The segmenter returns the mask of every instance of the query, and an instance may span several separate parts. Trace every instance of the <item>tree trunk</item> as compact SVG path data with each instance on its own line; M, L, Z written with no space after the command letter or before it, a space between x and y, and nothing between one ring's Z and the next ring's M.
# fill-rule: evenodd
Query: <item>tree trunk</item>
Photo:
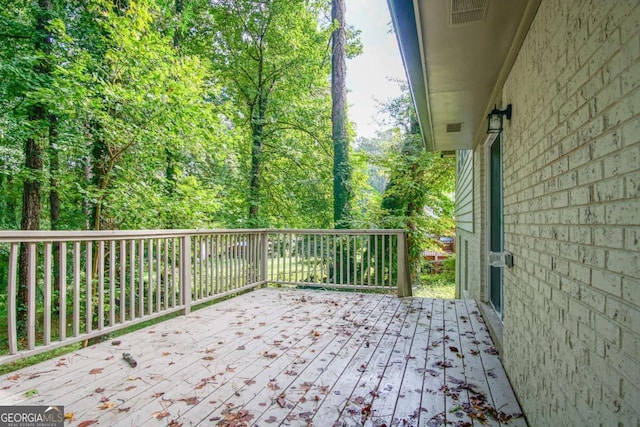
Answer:
M334 162L333 166L334 186L333 190L334 196L334 222L336 228L346 228L348 219L351 195L350 181L349 144L347 133L346 118L346 43L345 10L344 0L332 0L332 21L339 26L334 31L332 37L332 136L334 148Z
M21 227L22 230L38 230L40 226L41 204L41 174L43 170L43 146L37 139L37 132L32 132L25 142L25 165L28 173L24 180ZM28 302L29 265L27 245L21 244L19 259L19 272L17 321L19 330L24 331L26 327ZM49 53L51 44L51 36L46 30L49 19L49 15L52 10L52 4L50 0L39 0L39 7L36 23L36 36L34 46L36 52ZM37 102L28 107L28 119L36 129L41 128L42 124L47 118L46 106ZM38 61L35 66L36 74L45 76L50 74L51 68L47 58Z
M252 117L251 127L252 131L252 146L251 161L250 184L249 209L249 223L251 227L258 227L260 224L259 216L260 194L260 188L261 186L260 177L262 165L264 144L264 123L266 112L266 99L263 95L259 95L257 105L254 109L254 113Z
M96 199L91 211L91 221L93 230L101 230L103 222L103 204L105 183L108 178L108 165L110 158L107 144L103 139L99 132L100 124L96 123L92 123L91 128L95 130L93 133L92 152L90 164L90 172L89 176L94 187L98 192Z
M48 118L49 122L49 159L50 181L49 199L50 217L50 228L58 231L60 219L60 198L58 178L59 168L59 154L56 145L58 137L57 124L57 116L50 114ZM58 293L61 287L60 262L60 242L53 242L53 270L54 288ZM57 297L52 303L53 307L58 307Z

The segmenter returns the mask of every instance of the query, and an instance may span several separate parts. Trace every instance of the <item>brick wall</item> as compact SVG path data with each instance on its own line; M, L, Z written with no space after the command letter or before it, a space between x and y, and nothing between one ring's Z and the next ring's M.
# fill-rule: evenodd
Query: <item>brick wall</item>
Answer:
M505 249L514 253L514 268L505 271L504 364L532 425L640 425L640 3L636 1L543 0L502 93L502 104L513 103L514 114L504 133Z

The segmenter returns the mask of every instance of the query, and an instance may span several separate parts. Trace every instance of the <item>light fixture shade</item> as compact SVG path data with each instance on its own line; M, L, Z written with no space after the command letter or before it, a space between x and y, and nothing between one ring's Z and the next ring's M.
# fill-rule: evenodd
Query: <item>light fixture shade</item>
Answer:
M505 110L501 110L497 109L497 104L494 108L490 113L487 118L488 124L487 133L489 134L502 132L503 128L503 116L506 116L507 120L511 119L512 108L512 104L508 104L507 108Z

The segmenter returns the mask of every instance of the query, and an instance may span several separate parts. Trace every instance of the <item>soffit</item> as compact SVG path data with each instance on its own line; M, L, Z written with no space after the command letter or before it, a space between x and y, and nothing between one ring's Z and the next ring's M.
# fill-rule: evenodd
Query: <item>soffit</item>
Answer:
M418 113L427 149L437 151L444 151L473 148L475 134L486 125L486 115L513 62L539 4L539 0L413 0L389 0L389 4ZM414 24L413 35L418 41L410 42L411 30L406 28ZM411 24L411 14L403 9L412 9L414 22ZM419 53L409 51L418 48ZM419 64L414 63L418 57Z

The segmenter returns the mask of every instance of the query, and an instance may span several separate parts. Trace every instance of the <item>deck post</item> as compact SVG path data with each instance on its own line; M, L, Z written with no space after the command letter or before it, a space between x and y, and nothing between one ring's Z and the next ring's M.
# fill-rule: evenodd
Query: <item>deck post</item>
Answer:
M182 296L183 312L185 315L190 313L191 299L191 272L192 268L191 261L191 235L185 235L180 238L180 287Z
M268 231L264 230L260 235L262 237L261 242L261 247L260 270L260 280L263 287L267 281L267 273L268 249Z
M409 277L408 253L406 232L398 232L397 253L397 277L398 295L399 297L412 296L412 289Z

